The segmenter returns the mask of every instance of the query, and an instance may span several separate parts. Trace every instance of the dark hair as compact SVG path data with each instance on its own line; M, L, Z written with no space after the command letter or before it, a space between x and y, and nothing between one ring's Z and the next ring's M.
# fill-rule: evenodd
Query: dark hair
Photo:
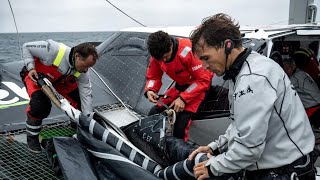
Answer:
M234 21L236 20L231 19L231 17L225 14L221 13L214 15L203 19L201 25L191 33L190 38L192 42L193 48L192 46L192 51L195 52L197 48L200 39L203 38L203 39L207 45L217 48L220 48L224 46L224 42L227 38L228 39L232 40L235 48L243 47L242 46L240 28L239 24Z
M283 59L281 54L279 53L281 52L275 51L271 53L270 58L274 60L276 62L282 67L283 67Z
M292 56L292 57L294 60L298 68L303 69L307 66L308 62L310 61L312 56L309 51L303 48L300 48L296 50Z
M168 33L162 31L158 31L149 35L147 43L148 50L151 56L158 60L162 58L164 54L169 52L172 44L171 37Z
M86 58L90 55L94 55L92 56L96 59L98 56L96 49L94 45L90 43L82 43L74 47L74 53L79 53L81 57Z
M291 67L295 67L296 66L295 62L295 58L291 57L292 58L284 58L283 61L283 65L289 65Z

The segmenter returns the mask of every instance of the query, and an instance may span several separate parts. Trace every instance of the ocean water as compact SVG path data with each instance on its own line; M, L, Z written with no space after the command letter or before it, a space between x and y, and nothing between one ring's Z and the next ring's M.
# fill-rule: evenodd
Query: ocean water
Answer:
M26 42L43 40L52 39L57 42L61 42L71 47L84 42L102 42L114 33L112 32L57 32L53 33L19 33L19 38L18 37L17 33L0 33L0 64L3 63L17 61L21 60L21 46ZM20 38L20 47L19 44L19 40Z

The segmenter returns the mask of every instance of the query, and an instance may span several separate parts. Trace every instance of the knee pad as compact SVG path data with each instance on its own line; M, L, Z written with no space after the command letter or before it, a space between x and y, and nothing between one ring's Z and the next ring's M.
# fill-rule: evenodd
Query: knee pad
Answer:
M30 103L29 102L30 109L27 113L32 117L39 119L42 119L47 118L51 110L51 106L52 107L50 99L40 90L38 91L34 91L36 92L32 93Z

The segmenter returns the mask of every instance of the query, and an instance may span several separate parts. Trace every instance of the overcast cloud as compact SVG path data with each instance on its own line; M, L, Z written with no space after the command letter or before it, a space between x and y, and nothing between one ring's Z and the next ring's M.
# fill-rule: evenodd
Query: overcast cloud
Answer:
M229 14L243 25L259 25L282 24L288 24L289 8L289 0L198 0L109 0L116 6L142 23L147 26L179 26L198 25L203 18L221 12ZM67 32L90 31L111 31L131 27L137 27L141 26L121 13L104 0L10 0L17 23L19 32ZM0 33L7 32L16 32L9 4L7 0L0 0Z

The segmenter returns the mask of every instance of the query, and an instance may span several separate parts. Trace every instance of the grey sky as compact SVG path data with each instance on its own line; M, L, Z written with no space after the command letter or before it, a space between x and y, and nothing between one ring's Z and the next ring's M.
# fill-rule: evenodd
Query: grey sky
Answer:
M254 25L287 24L289 13L289 0L214 0L109 0L115 5L139 21L147 26L177 26L196 25L200 23L203 18L221 12L229 14L243 25ZM117 30L130 27L140 27L138 24L121 13L104 0L21 0L10 0L14 12L18 27L19 32L68 32L85 31L104 31ZM10 8L7 0L0 0L0 33L5 32L16 32Z

